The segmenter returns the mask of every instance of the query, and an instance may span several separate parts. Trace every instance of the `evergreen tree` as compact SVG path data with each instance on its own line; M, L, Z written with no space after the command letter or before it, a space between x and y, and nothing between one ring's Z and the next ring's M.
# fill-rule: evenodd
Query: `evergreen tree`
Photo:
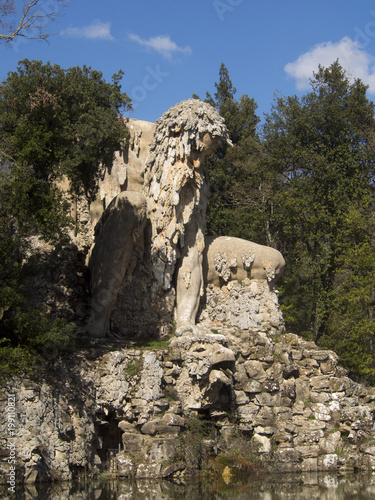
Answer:
M339 63L335 62L328 68L319 68L312 81L312 91L300 99L296 97L278 98L272 113L268 118L264 130L268 170L282 176L283 182L278 184L272 195L275 209L272 224L273 233L277 235L279 248L283 253L287 263L284 279L283 292L284 317L292 331L309 336L322 345L336 349L352 370L362 375L375 377L373 345L374 326L373 311L375 295L374 282L375 257L374 242L374 203L373 190L374 168L374 105L366 97L366 87L359 79L351 83Z
M233 85L226 67L222 63L219 73L219 83L215 83L216 91L213 98L208 92L205 100L216 107L225 120L233 147L225 145L218 149L212 157L207 160L206 167L209 173L210 189L210 196L207 213L207 226L209 234L234 236L255 240L262 243L272 243L272 238L269 232L270 188L273 180L262 167L260 160L262 156L262 150L260 140L257 134L257 127L259 119L256 113L257 106L254 100L245 94L238 100L235 99L236 89Z

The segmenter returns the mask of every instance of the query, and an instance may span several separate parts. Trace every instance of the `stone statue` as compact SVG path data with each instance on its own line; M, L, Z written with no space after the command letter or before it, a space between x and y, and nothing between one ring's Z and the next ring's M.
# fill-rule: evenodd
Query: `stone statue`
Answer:
M91 283L91 320L86 330L92 337L103 337L109 331L110 315L125 273L135 248L142 242L143 233L146 223L147 203L142 191L143 187L143 179L141 173L129 168L127 184L127 190L120 193L111 202L99 221L97 230L98 235L90 257Z
M243 280L247 278L254 279L267 280L271 285L282 275L285 264L282 254L274 248L261 245L240 238L230 237L205 237L204 272L205 283L211 283L218 286L233 280Z
M214 108L208 104L195 99L189 99L173 107L163 115L156 125L154 142L150 148L150 155L146 165L145 190L148 206L148 214L152 227L151 251L155 284L164 289L170 288L177 264L177 297L176 320L178 330L189 329L194 325L203 288L203 261L204 237L206 222L205 217L208 194L208 184L202 165L203 158L213 152L222 141L229 141L228 135L224 120Z
M201 163L203 158L212 152L223 141L230 141L223 119L213 107L196 99L189 99L174 106L157 121L153 140L145 167L145 181L143 186L143 172L128 166L126 190L117 195L111 202L99 221L96 239L90 259L91 280L92 316L86 331L94 337L102 337L108 332L111 312L124 276L135 248L143 242L143 233L147 221L146 212L152 228L151 245L152 271L154 281L151 292L154 296L161 290L169 290L178 260L177 281L177 325L195 325L195 319L203 286L202 254L204 247L205 215L208 193L208 186Z
M126 293L134 293L134 303L139 299L144 303L145 315L154 316L160 297L166 297L169 291L176 291L175 317L178 334L193 332L201 297L208 283L222 284L234 279L254 278L265 280L271 283L282 273L284 261L280 253L273 249L235 238L205 238L206 210L208 195L208 184L202 164L202 160L224 142L230 143L224 120L212 106L199 100L189 99L174 106L157 121L155 128L145 121L139 130L133 120L134 148L128 148L133 155L126 167L126 175L116 173L122 184L116 188L110 178L106 180L112 191L118 193L109 204L97 224L95 241L90 258L91 282L91 317L86 331L93 337L104 337L109 331L111 313L126 275L131 281ZM144 127L148 136L154 131L152 143L142 137ZM171 302L161 300L166 309L172 309ZM147 282L141 291L137 282ZM133 309L127 316L136 318ZM148 301L144 298L145 294L151 297ZM143 275L139 270L143 265Z

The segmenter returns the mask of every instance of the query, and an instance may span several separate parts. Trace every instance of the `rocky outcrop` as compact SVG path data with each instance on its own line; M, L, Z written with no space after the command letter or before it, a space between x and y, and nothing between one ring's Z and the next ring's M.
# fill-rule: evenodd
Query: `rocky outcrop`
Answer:
M353 382L339 365L336 355L292 334L269 334L215 324L210 331L202 325L181 337L173 337L168 347L151 350L113 344L104 346L99 340L90 348L50 367L48 378L42 382L12 378L2 383L1 404L6 407L8 394L16 394L16 448L18 477L30 482L41 480L70 479L84 472L90 475L105 470L122 477L160 477L179 476L196 471L214 454L236 452L260 460L266 470L282 472L315 471L375 470L374 423L375 389ZM7 427L6 412L0 415L1 470L5 474L8 467Z

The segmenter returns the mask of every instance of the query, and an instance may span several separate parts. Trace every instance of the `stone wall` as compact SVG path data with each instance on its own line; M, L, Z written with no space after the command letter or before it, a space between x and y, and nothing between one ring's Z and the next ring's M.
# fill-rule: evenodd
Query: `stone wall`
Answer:
M96 344L48 367L48 377L42 381L13 378L3 382L0 396L2 407L6 406L8 394L16 394L17 462L18 477L30 482L39 480L70 479L84 472L91 476L107 470L121 477L159 477L182 476L203 467L218 451L229 454L241 450L249 458L260 459L265 470L280 472L317 471L375 470L375 430L374 425L375 389L353 382L339 365L335 352L323 350L293 334L276 335L216 325L211 330L201 327L182 337L173 337L168 348L149 350L114 344L110 345ZM2 412L0 418L0 466L4 479L8 464L6 413ZM193 420L211 425L210 436L195 434L193 447L188 438Z

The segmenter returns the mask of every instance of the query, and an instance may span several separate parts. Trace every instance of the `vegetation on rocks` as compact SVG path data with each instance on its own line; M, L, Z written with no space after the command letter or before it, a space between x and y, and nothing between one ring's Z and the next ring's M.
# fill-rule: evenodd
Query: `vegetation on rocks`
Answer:
M351 375L371 382L375 381L374 318L375 284L374 213L374 105L366 96L366 86L359 80L351 80L337 61L328 68L320 67L311 82L311 91L303 96L277 97L270 113L261 128L254 99L245 94L238 98L227 68L222 64L214 95L207 93L206 101L216 107L225 119L233 146L225 145L206 161L212 191L207 214L208 234L236 236L275 247L282 252L287 264L280 288L280 301L287 329L326 348L335 349ZM55 185L64 176L70 180L70 196L84 195L89 201L94 198L101 169L111 165L114 151L120 148L127 134L120 110L129 109L130 99L121 90L121 72L114 76L111 83L105 82L100 72L84 67L65 70L56 65L24 60L0 86L0 325L2 349L25 348L27 353L40 349L48 339L57 338L60 331L66 332L73 317L48 318L49 312L28 309L33 290L26 286L27 275L36 262L26 264L37 241L47 242L58 254L68 242L68 229L74 223L67 214L67 200Z

